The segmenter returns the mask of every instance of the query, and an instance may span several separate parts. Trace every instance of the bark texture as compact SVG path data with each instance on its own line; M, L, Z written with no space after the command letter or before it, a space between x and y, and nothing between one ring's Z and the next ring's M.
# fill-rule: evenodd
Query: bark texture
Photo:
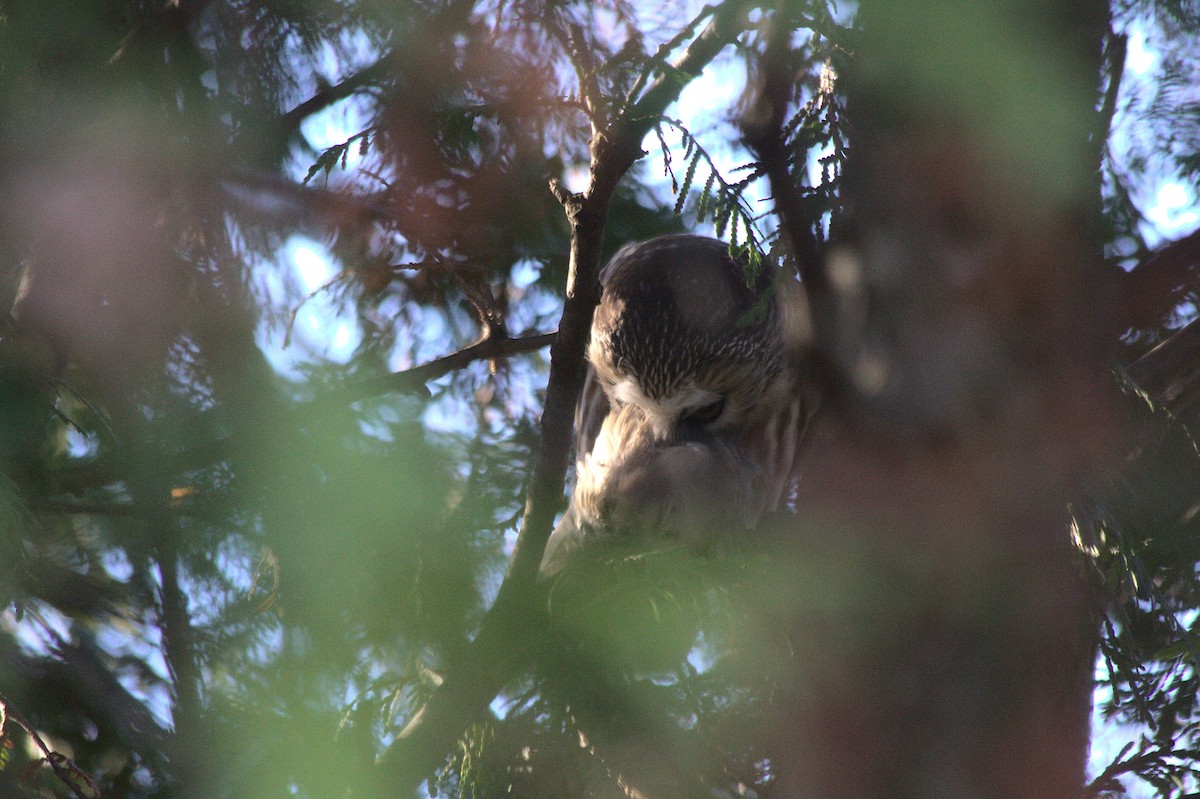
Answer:
M1117 447L1120 436L1107 386L1099 254L1092 226L1098 212L1091 130L1106 11L1103 4L1005 1L963 4L878 0L861 4L862 39L840 71L850 102L851 160L844 185L852 221L846 236L826 254L827 296L814 304L835 309L817 334L840 385L831 434L806 469L797 555L789 567L802 595L784 600L792 663L786 689L789 722L777 739L782 795L834 797L1076 797L1082 788L1088 736L1094 623L1068 534L1067 504L1086 468Z

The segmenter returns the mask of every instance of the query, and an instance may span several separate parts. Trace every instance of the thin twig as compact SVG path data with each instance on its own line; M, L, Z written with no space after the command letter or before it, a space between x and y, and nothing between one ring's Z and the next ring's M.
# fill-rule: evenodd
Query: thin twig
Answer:
M1115 113L1127 54L1128 36L1110 31L1105 54L1108 64L1109 78L1103 102L1097 117L1097 126L1094 135L1098 149L1102 153L1106 150L1111 126Z
M481 360L492 360L537 351L553 344L557 335L556 331L515 338L499 337L486 337L467 347L413 368L354 383L347 387L346 392L352 397L360 399L390 392L411 393L421 391L427 383Z
M820 321L820 300L828 291L828 280L819 257L817 241L812 233L812 221L805 218L800 198L789 170L783 127L794 84L793 75L789 67L790 45L790 30L778 16L769 19L766 50L760 62L761 85L757 95L740 122L745 140L757 157L768 179L776 210L780 218L785 236L795 258L800 276L809 299L811 314L815 324Z
M659 46L656 51L646 62L625 98L623 109L629 108L638 98L639 94L656 68L664 71L675 68L667 61L667 57L689 37L693 35L696 28L702 21L712 15L716 9L717 5L705 5L698 14L673 37Z
M353 274L348 269L339 272L305 296L291 309L285 329L285 334L282 349L287 350L290 346L296 318L300 310L311 300L319 294L332 290L335 285L348 279Z
M42 753L45 761L51 768L59 780L70 789L77 799L98 799L100 792L92 778L67 757L51 749L43 740L33 725L14 709L12 703L4 694L0 692L0 734L5 719L10 719L24 730ZM80 787L80 783L86 784L90 791L90 795Z
M293 135L305 119L354 94L364 87L395 77L401 73L396 67L403 62L404 47L425 47L429 41L441 38L460 27L469 14L472 4L466 0L453 0L421 24L413 26L393 49L372 64L345 78L335 85L323 89L280 116L277 124L280 131L287 136Z
M304 120L338 102L351 96L366 86L382 81L395 73L397 59L394 53L388 53L372 64L347 77L338 83L324 88L282 115L277 122L282 133L288 136L293 134Z

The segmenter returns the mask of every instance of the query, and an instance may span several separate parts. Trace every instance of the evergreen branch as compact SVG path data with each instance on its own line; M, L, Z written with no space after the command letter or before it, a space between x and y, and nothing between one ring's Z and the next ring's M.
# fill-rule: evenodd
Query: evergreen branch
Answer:
M742 117L741 126L746 143L756 155L769 184L776 211L780 220L781 238L793 256L801 280L812 336L808 349L823 390L832 397L842 391L843 379L830 357L836 340L837 310L813 221L809 218L789 167L788 150L784 132L785 116L792 94L793 74L789 66L791 32L777 14L768 21L767 43L760 67L762 74L758 93Z
M99 789L91 777L68 757L50 748L41 737L36 728L15 710L10 700L0 692L0 738L3 738L4 720L10 719L25 731L43 756L42 761L48 765L60 782L66 786L77 799L97 799L101 796ZM82 787L87 785L87 793Z
M1125 303L1125 311L1121 323L1135 329L1158 327L1188 295L1200 292L1200 229L1190 234L1163 246L1146 257L1127 273L1117 273L1122 285Z
M324 88L283 114L277 122L282 134L289 137L297 131L304 120L313 115L322 111L336 103L351 96L363 88L382 81L395 72L398 61L397 55L393 52L385 55L374 63L349 76L338 83Z
M675 210L676 215L682 215L687 193L694 180L694 176L699 161L703 160L709 172L698 202L696 221L701 222L711 210L718 237L723 235L725 227L731 218L738 220L748 234L747 246L755 253L761 254L762 245L756 233L756 217L743 198L744 190L763 173L758 167L751 168L747 176L736 183L730 183L724 178L710 154L690 132L680 119L664 118L660 121L679 131L688 161L688 166L682 184L676 187L678 194ZM664 158L669 167L669 152L664 151ZM715 186L717 190L715 204L711 193Z
M713 10L711 20L705 28L688 46L680 57L670 64L671 70L659 76L623 116L624 121L633 127L629 135L639 143L692 78L696 77L717 54L749 25L747 13L754 4L743 0L727 0Z
M291 310L285 328L285 334L282 349L287 350L290 346L296 318L298 314L306 304L318 295L332 290L337 284L345 281L353 274L349 270L342 270L303 297Z
M345 225L349 221L358 220L388 224L396 220L396 208L373 198L340 193L302 185L283 176L241 169L235 169L218 176L218 183L234 204L254 213L279 214L278 208L273 207L265 211L251 197L252 193L265 193L290 201L302 214L316 214L331 226Z
M288 138L294 135L303 121L313 115L373 84L378 84L398 74L398 67L403 64L406 54L401 46L397 46L374 63L345 78L335 85L324 88L280 116L277 124L281 133ZM470 0L453 0L427 19L407 31L401 42L404 47L424 47L433 38L439 38L447 32L458 29L469 14L472 6Z
M550 373L539 441L519 536L494 605L484 616L478 635L446 672L445 680L379 759L393 792L408 795L436 769L468 726L483 715L492 699L528 660L530 630L540 629L545 607L538 601L537 571L555 518L561 506L573 430L574 411L585 375L584 353L599 292L598 278L607 213L618 182L642 153L641 142L688 82L663 75L652 84L634 105L592 138L590 182L583 194L572 194L552 183L551 188L562 203L572 231L565 301L558 336L551 350ZM715 10L711 20L673 65L682 77L695 76L744 28L749 2L728 0Z
M1105 52L1109 76L1104 98L1096 120L1096 128L1093 134L1095 144L1102 158L1107 148L1112 121L1114 117L1120 88L1122 81L1128 46L1128 36L1110 31Z
M741 127L747 144L756 155L768 179L776 209L808 297L810 315L819 330L825 315L821 306L829 290L828 279L819 255L819 247L788 168L787 148L783 130L786 111L790 100L793 83L793 76L788 65L790 52L790 29L776 16L769 22L767 47L761 62L761 86L754 101L741 120Z
M412 368L353 383L345 389L348 396L342 399L362 399L385 393L417 393L424 390L425 384L481 360L494 360L536 351L554 344L558 332L551 332L515 338L495 336L486 337L465 348Z
M426 384L480 360L493 360L536 351L552 344L557 334L553 332L516 338L488 337L462 349L409 369L355 381L300 405L293 411L299 416L323 406L348 403L389 393L412 394L427 393ZM164 473L172 475L206 467L230 458L235 452L234 438L222 437L155 460ZM128 477L121 462L108 461L89 465L52 471L47 475L58 489L74 491L106 485ZM118 513L123 509L119 506L79 506L71 504L60 507L63 512L85 512ZM190 509L186 515L195 515Z
M1155 402L1164 406L1174 414L1190 429L1195 429L1197 421L1196 411L1200 394L1200 320L1195 320L1128 365L1126 369L1130 378L1153 398Z
M359 154L364 157L370 148L371 135L375 132L375 128L368 128L353 135L343 142L331 146L325 149L311 166L301 184L306 186L316 174L323 171L326 177L330 175L334 167L340 165L342 169L346 170L350 147L357 141L359 145Z
M1144 779L1149 771L1160 771L1168 775L1191 776L1200 773L1200 769L1188 764L1195 761L1196 751L1174 749L1174 740L1169 743L1151 743L1143 739L1137 752L1126 757L1134 745L1131 741L1123 747L1114 761L1084 788L1083 799L1096 799L1107 794L1117 793L1124 795L1126 791L1116 778L1125 774L1131 774ZM1169 762L1168 758L1181 758L1183 762L1173 768Z
M696 28L704 19L712 15L718 6L709 4L703 7L695 17L688 23L672 38L658 47L656 51L646 62L624 99L622 109L628 109L635 101L656 68L664 71L675 68L667 61L667 57L689 37L693 35Z
M586 46L586 38L581 28L576 24L567 25L565 33L566 39L563 43L577 76L581 99L594 131L603 129L607 124L608 116L599 81L599 66L595 63L594 52Z

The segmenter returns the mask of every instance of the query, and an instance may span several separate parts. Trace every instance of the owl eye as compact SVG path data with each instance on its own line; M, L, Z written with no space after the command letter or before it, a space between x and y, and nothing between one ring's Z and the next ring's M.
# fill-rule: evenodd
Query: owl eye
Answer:
M716 421L723 413L725 406L725 398L722 397L710 403L694 410L684 416L683 421L688 422L706 424Z

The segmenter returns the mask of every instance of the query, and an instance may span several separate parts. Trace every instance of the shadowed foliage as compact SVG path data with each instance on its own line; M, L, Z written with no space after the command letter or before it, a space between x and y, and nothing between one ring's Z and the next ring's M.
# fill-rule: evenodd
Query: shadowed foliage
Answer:
M126 799L281 797L823 797L1196 795L1198 782L1200 387L1200 245L1193 225L1200 146L1200 14L1185 2L752 2L484 0L56 0L0 3L0 796ZM681 230L722 237L754 280L803 292L799 352L824 410L790 509L703 552L657 539L588 554L549 581L535 575L569 487L573 420L602 263L623 244ZM1085 771L1092 699L1099 715Z

